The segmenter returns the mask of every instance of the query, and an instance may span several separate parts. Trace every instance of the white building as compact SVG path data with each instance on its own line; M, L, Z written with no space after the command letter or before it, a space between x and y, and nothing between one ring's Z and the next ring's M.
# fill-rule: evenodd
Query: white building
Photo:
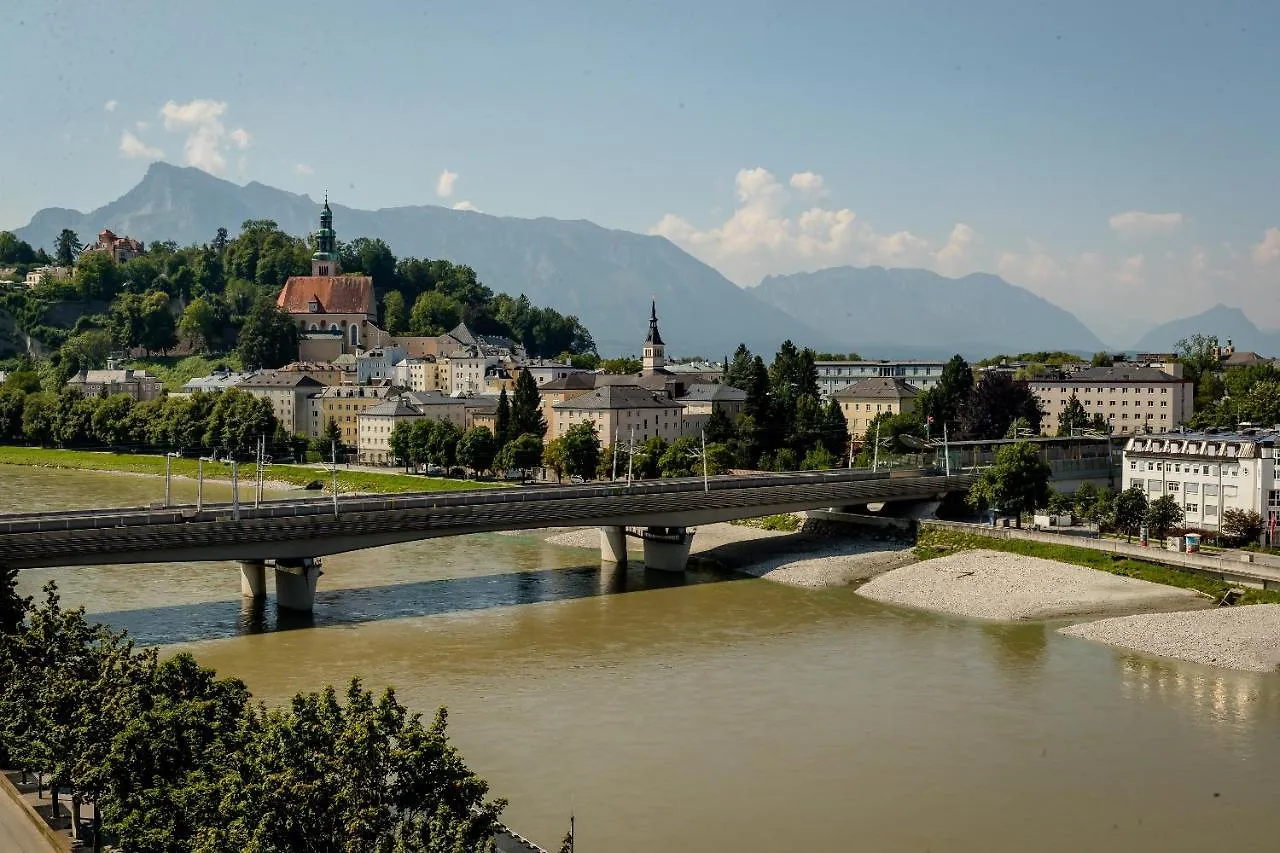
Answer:
M392 367L392 381L396 386L419 392L440 391L444 390L440 375L440 366L434 356L408 357Z
M573 373L588 372L583 369L549 360L529 360L522 365L524 369L528 370L537 385L541 386L547 382L563 378Z
M1140 485L1152 500L1166 494L1173 496L1184 510L1186 526L1215 529L1225 509L1253 510L1267 519L1280 511L1280 490L1276 482L1277 434L1273 431L1246 429L1239 432L1221 433L1199 432L1163 433L1133 436L1124 449L1123 488Z
M940 380L946 362L917 360L861 360L857 361L818 361L814 364L817 370L819 392L823 398L828 398L836 392L864 379L883 377L900 379L920 390L927 390L937 385Z
M393 346L387 346L370 350L355 357L356 365L356 384L367 384L373 381L385 379L395 380L394 368L406 359L407 354L404 349Z
M447 376L446 392L450 394L478 394L484 392L486 371L489 367L499 364L499 357L492 355L484 355L477 349L458 351L442 359L440 363L441 384L444 384Z
M576 424L592 421L603 445L612 444L616 435L620 439L634 437L638 443L654 436L670 442L680 437L683 424L683 406L673 399L636 385L606 385L551 406L554 421L549 424L548 437L559 437Z

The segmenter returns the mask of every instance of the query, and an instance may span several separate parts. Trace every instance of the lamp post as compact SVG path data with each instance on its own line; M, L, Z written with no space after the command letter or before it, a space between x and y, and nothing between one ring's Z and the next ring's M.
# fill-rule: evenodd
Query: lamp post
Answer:
M165 508L169 508L172 504L171 497L171 467L172 459L180 454L173 452L166 452L165 457L166 462L165 471L165 493L164 504Z
M203 467L205 462L216 462L216 457L204 457L202 456L198 458L197 481L197 513L201 512L203 507Z
M337 518L339 514L338 485L338 472L336 458L336 440L331 441L331 458L332 480L333 506L334 517Z

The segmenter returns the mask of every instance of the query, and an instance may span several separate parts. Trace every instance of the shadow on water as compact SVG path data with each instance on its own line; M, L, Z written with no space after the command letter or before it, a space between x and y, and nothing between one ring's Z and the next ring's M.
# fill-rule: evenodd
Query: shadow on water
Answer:
M364 588L324 590L322 578L311 614L278 609L272 600L235 599L97 613L94 617L115 628L127 630L140 644L159 645L306 628L354 624L390 619L428 616L568 600L689 585L747 579L747 575L700 566L681 573L646 570L640 563L517 571L510 573L441 579Z

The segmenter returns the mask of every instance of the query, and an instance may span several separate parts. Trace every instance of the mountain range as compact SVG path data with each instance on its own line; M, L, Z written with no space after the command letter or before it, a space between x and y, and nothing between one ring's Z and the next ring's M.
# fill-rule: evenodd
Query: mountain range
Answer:
M958 351L972 358L1003 352L1054 349L1091 353L1106 347L1071 313L994 275L976 274L953 280L925 270L845 267L767 278L756 288L741 288L664 238L605 228L584 220L520 219L429 205L360 210L332 204L339 238L381 237L397 255L439 258L470 265L494 291L527 295L532 302L578 316L594 336L602 355L637 353L646 330L650 299L656 299L664 337L672 354L718 358L743 341L755 351L770 355L785 338L820 350L857 351L868 357L946 357ZM120 198L88 213L62 208L41 209L16 235L34 245L48 246L63 227L89 238L103 228L146 241L173 240L180 244L208 242L220 226L234 233L245 219L272 219L288 233L304 234L317 227L319 204L310 198L254 182L240 186L197 169L152 163L142 180Z
M1219 304L1195 316L1167 322L1146 333L1135 347L1140 352L1170 352L1174 350L1178 341L1197 333L1207 335L1216 336L1224 346L1230 340L1237 351L1252 351L1268 357L1280 355L1280 330L1262 331L1250 320L1241 309Z

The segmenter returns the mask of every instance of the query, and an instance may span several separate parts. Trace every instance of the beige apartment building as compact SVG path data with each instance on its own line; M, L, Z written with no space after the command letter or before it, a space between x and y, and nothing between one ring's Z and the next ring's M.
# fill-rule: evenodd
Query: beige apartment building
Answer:
M1030 389L1039 399L1045 412L1041 431L1052 436L1058 432L1060 415L1074 394L1090 417L1099 414L1111 425L1114 435L1167 431L1186 422L1193 415L1194 399L1193 384L1182 377L1181 364L1162 364L1163 369L1149 366L1124 364L1086 369L1058 379L1041 379L1030 382Z
M402 397L397 396L368 407L357 415L357 458L360 464L388 465L396 462L389 443L391 434L398 424L423 419L423 413L411 405Z
M316 437L323 434L329 421L333 420L339 427L343 444L349 447L358 447L359 431L359 414L400 391L388 382L363 386L328 386L310 398L310 414L307 433L308 437Z
M392 373L395 384L412 391L423 392L441 391L445 389L441 381L440 365L434 356L410 357L393 366Z
M321 382L304 373L273 370L252 374L239 383L236 387L256 397L267 399L271 404L277 421L291 434L309 434L310 399L325 387Z
M862 439L876 416L886 413L893 414L909 413L914 411L916 398L920 391L903 379L895 377L877 377L863 379L834 392L833 397L837 400L846 419L850 439Z
M552 406L553 420L548 422L548 438L561 437L571 426L588 421L594 422L602 444L608 445L617 440L625 441L633 437L637 443L656 436L671 442L681 436L683 407L673 400L639 386L618 384L606 385Z
M727 385L716 383L692 383L684 389L685 393L675 399L683 408L682 435L697 435L715 411L722 411L731 421L743 412L747 395L744 391Z
M84 370L67 381L67 387L78 390L88 397L105 397L117 394L127 394L138 402L145 402L162 396L164 390L161 382L157 377L142 370L128 368L122 369L108 368L110 369Z

